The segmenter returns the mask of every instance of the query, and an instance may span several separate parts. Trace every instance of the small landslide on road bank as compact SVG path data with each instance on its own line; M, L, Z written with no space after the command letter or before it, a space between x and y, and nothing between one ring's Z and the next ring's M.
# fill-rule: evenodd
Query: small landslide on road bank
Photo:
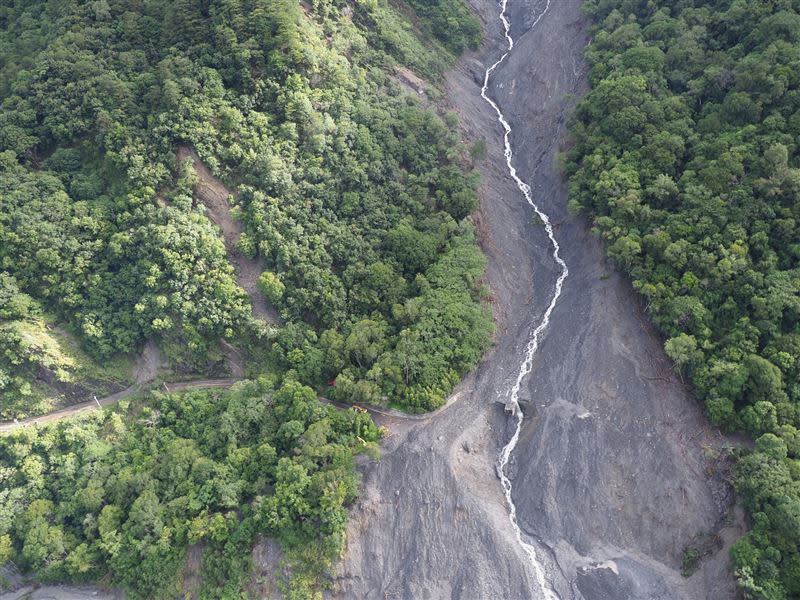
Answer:
M520 441L509 466L521 527L538 549L551 584L562 599L731 598L737 594L727 567L727 547L741 529L740 517L725 525L732 492L715 466L715 452L727 442L709 426L695 400L672 374L660 343L628 282L607 266L602 246L589 232L586 220L566 213L566 186L555 165L556 152L566 143L565 116L587 87L583 51L587 34L579 0L557 0L537 28L529 29L546 4L543 0L512 1L508 6L516 48L494 76L491 93L513 128L512 141L519 175L533 186L534 198L551 217L571 274L520 396L530 401ZM459 387L461 398L436 418L424 423L386 422L395 432L385 443L381 464L364 466L364 492L352 512L347 552L334 587L338 597L391 598L540 598L529 561L514 538L494 471L498 452L513 430L494 401L511 387L531 333L549 302L558 272L543 229L505 171L499 124L479 94L484 70L504 51L496 3L475 0L475 7L487 27L487 42L479 53L467 55L447 77L446 93L461 117L467 141L487 140L488 157L482 164L481 206L476 221L489 262L487 276L495 297L496 347ZM681 552L701 530L719 534L720 542L691 578L680 576Z

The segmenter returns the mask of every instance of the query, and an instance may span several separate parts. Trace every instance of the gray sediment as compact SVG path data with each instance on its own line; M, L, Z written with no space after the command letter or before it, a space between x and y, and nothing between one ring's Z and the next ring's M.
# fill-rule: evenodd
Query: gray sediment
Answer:
M567 143L565 120L576 99L586 92L586 23L578 0L554 0L538 27L530 28L545 1L512 1L508 7L516 47L492 77L491 94L512 126L515 164L522 179L531 184L535 201L550 217L570 273L520 395L527 415L508 470L522 533L535 546L551 586L561 598L610 599L733 598L737 592L727 568L727 547L741 529L741 518L729 519L732 494L716 459L717 450L728 443L706 420L690 391L674 376L661 344L628 281L607 265L601 243L591 235L585 218L572 216L566 210L567 189L555 162ZM485 69L505 51L496 3L476 1L475 7L486 23L487 41L481 52L465 57L447 79L446 90L464 125L464 140L486 139L489 155L481 166L483 179L478 224L489 263L487 277L493 290L498 333L495 348L455 392L460 396L444 411L425 423L386 419L393 433L385 443L381 463L363 465L364 490L352 513L347 551L334 584L334 596L373 598L542 598L530 561L515 538L495 470L498 451L512 435L514 422L496 401L512 387L530 337L551 298L558 271L545 232L504 168L501 127L479 94ZM716 541L694 576L680 575L682 551L702 533Z

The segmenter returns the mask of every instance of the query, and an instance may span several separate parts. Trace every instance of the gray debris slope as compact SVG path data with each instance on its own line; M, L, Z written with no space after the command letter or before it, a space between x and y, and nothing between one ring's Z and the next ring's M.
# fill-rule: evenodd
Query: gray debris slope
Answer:
M562 599L734 598L724 541L735 537L738 525L723 527L731 492L721 477L713 475L713 453L725 440L708 426L694 399L672 374L659 341L627 281L609 270L600 243L590 235L586 221L566 213L566 187L554 159L566 142L565 115L587 87L582 53L587 37L579 0L554 0L538 27L529 29L545 2L531 0L509 4L515 49L493 77L492 93L512 127L516 165L522 178L532 184L535 201L551 216L570 274L521 395L527 417L509 469L521 526L545 564L548 579ZM494 2L475 2L486 23L488 42L480 53L466 57L447 80L448 95L466 126L465 139L487 141L478 225L489 261L488 278L495 295L498 332L496 348L459 388L460 398L435 418L421 423L386 420L392 431L379 465L364 465L364 493L353 510L347 551L333 593L341 597L388 598L541 598L529 560L513 537L495 468L498 449L508 440L512 425L495 402L512 386L527 342L549 300L559 271L550 254L545 233L504 169L500 129L489 107L478 96L484 70L504 48ZM720 531L719 549L688 580L679 574L682 550L699 531Z

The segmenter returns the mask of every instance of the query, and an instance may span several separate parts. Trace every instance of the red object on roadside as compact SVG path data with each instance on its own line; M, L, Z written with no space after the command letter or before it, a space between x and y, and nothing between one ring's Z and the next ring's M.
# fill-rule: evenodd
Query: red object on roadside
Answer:
M336 379L334 378L335 379L331 379L328 383L329 386L334 387L336 386Z

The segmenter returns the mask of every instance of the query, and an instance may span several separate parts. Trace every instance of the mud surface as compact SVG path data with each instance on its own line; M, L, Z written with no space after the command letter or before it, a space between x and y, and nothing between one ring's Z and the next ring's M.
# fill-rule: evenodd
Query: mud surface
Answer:
M91 587L46 586L35 588L32 586L27 586L13 592L0 593L0 600L121 600L125 597L119 592L101 590Z
M741 518L724 527L731 496L722 476L714 471L716 449L726 442L707 423L691 395L673 375L661 346L629 284L606 264L600 243L590 235L585 220L567 215L565 185L555 166L555 154L565 143L565 115L586 89L583 49L587 38L579 0L553 0L547 14L533 30L529 29L545 2L512 0L509 10L516 47L494 77L491 92L513 128L512 142L519 174L533 186L535 200L552 219L570 274L522 393L526 420L509 470L522 529L534 545L554 590L561 598L610 599L732 598L736 595L727 567L727 547L739 531ZM343 598L542 598L529 561L514 538L495 471L497 452L510 436L511 425L496 400L503 399L514 381L527 341L551 296L557 272L543 228L532 221L533 212L508 177L502 157L500 127L479 94L484 69L503 51L496 5L489 0L474 0L486 24L488 40L482 52L466 57L448 79L445 90L466 127L465 140L487 140L478 226L489 261L488 278L495 295L498 335L495 349L459 388L460 398L425 423L379 416L394 432L384 445L381 464L364 465L364 491L352 511L347 552L336 581L334 595ZM682 551L700 531L719 532L720 546L688 580L679 574Z
M592 600L733 598L735 594L727 567L727 547L740 531L740 510L730 526L723 526L730 491L714 473L713 451L724 442L706 423L691 396L672 375L660 345L628 284L605 264L601 245L590 236L585 221L566 214L566 189L554 165L554 155L565 140L564 117L575 97L585 92L585 67L581 58L586 36L578 0L552 0L549 12L533 31L528 28L543 7L540 2L512 0L509 10L517 46L493 79L492 93L511 124L519 174L532 185L536 200L552 218L570 274L523 394L527 419L510 470L521 523L560 597ZM429 419L406 419L390 413L375 416L393 432L384 443L381 463L363 463L364 489L351 513L348 548L334 583L333 595L343 598L464 598L541 598L529 560L514 537L495 470L497 454L509 437L511 424L499 403L515 379L524 347L550 296L556 273L543 229L532 222L533 213L507 175L502 157L500 127L479 94L484 69L501 54L502 44L496 6L491 0L472 0L486 23L488 41L481 52L465 58L446 80L446 92L463 120L465 141L487 140L488 158L480 164L483 178L478 226L489 262L487 275L494 292L498 336L495 349L461 385L447 407ZM681 552L700 530L718 532L718 549L689 580L679 576ZM94 590L46 587L35 592L44 598L114 597ZM258 593L270 595L273 572L265 567ZM273 565L279 558L259 549L256 564Z

